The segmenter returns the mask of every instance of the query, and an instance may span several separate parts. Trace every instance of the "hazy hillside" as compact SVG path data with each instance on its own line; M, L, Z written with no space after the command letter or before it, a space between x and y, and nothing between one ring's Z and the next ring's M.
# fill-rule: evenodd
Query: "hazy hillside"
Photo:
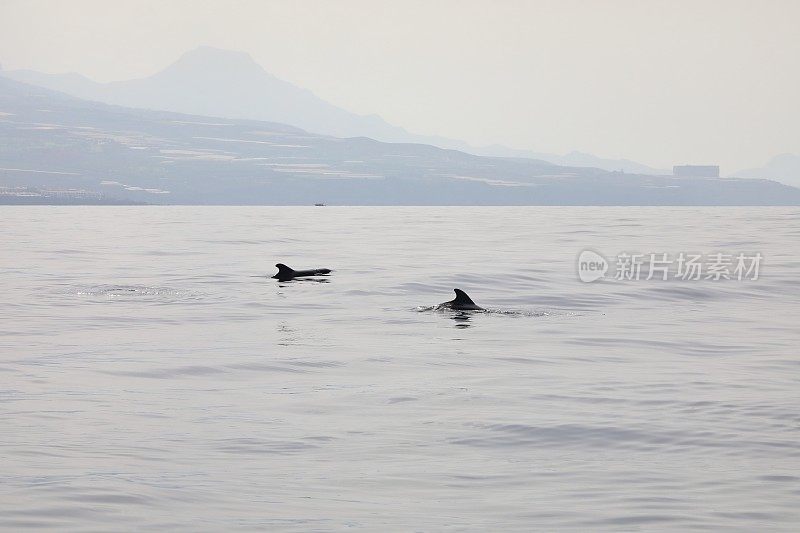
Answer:
M388 144L365 138L342 139L309 133L297 128L275 123L213 118L128 108L87 101L0 77L0 186L79 190L88 197L98 194L119 199L154 203L239 204L309 204L322 201L329 204L484 205L497 204L522 205L800 205L800 190L765 180L687 179L614 173L596 169L561 167L540 160L482 157L420 144Z
M255 62L248 54L207 47L200 47L185 54L174 63L163 70L147 78L102 84L76 74L51 75L30 71L6 71L2 74L9 78L56 90L85 99L132 107L229 118L264 120L289 124L311 131L339 137L363 136L391 142L419 141L421 137L413 136L401 128L390 125L378 117L357 115L335 106L319 98L309 91L274 77Z
M502 157L523 157L545 160L559 165L592 167L634 173L660 174L669 173L633 161L609 159L578 152L561 155L514 149L502 146L474 147L462 141L436 136L417 135L392 125L375 115L365 116L350 112L324 101L309 91L277 78L264 69L245 53L206 47L200 47L185 54L169 67L147 78L102 84L77 74L47 74L25 70L1 72L5 77L67 93L80 98L124 106L230 118L263 120L293 125L309 131L340 137L362 136L388 142L421 143L483 155Z
M786 153L776 156L771 159L762 167L741 171L735 174L738 177L757 178L772 179L791 186L800 187L800 155Z

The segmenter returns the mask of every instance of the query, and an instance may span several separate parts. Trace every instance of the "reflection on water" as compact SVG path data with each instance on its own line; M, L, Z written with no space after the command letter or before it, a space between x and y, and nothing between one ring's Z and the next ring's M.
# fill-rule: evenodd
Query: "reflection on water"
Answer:
M3 207L1 268L0 375L2 529L107 530L470 530L555 531L688 530L795 531L800 520L797 504L800 456L797 303L800 299L797 208L194 208ZM612 253L619 250L724 251L727 242L761 251L765 266L758 282L579 282L575 272L576 255L586 247ZM277 281L265 274L265 266L280 262L336 268L330 277ZM473 294L486 312L436 310L455 286Z
M330 283L330 280L326 278L319 278L304 277L300 278L286 279L276 280L278 287L286 287L292 284L301 283Z
M469 323L472 312L464 311L453 311L452 314L451 319L456 322L454 327L461 328L467 328L472 325Z

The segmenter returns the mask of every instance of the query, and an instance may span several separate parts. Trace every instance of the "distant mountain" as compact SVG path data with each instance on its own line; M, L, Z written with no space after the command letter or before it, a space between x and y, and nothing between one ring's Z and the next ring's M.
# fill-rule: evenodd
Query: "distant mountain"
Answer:
M562 155L515 149L499 145L492 145L478 148L469 146L461 149L475 154L496 157L509 157L537 159L564 166L587 167L636 174L663 175L671 175L671 169L658 169L627 159L616 159L604 158L583 152L575 151Z
M796 187L800 187L800 155L787 153L773 157L762 167L741 171L735 174L736 177L742 177L772 179L779 182Z
M173 111L182 113L231 118L265 120L290 124L320 133L342 137L362 136L391 137L391 141L400 141L406 132L388 125L377 117L355 115L326 102L310 92L274 77L258 65L248 54L205 47L201 47L183 55L179 60L155 75L142 79L102 84L76 74L50 75L29 71L4 72L5 77L61 91L85 99L132 107Z
M738 179L688 179L609 172L592 168L564 167L533 159L484 157L422 144L384 143L362 137L344 139L307 132L293 126L248 120L214 118L116 106L81 99L0 77L0 191L0 203L14 203L34 191L95 201L138 202L169 204L230 204L280 205L324 203L354 205L800 205L800 190L766 180Z
M358 115L328 103L307 90L277 78L266 71L247 54L208 47L200 47L185 54L170 66L150 77L122 82L98 83L78 74L45 74L28 70L5 71L0 74L11 79L59 91L84 99L132 107L228 118L263 120L293 125L308 131L339 137L367 137L386 142L421 143L488 156L535 158L562 165L594 167L614 171L619 170L630 173L663 174L670 173L627 160L604 159L588 154L573 152L564 156L513 149L497 145L488 147L474 147L462 141L436 136L417 135L392 125L375 115Z

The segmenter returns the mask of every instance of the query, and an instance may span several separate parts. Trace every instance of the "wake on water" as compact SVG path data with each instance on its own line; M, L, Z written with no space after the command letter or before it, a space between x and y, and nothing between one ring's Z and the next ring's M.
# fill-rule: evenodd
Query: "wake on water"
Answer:
M135 299L139 298L146 299L176 301L174 300L200 299L198 295L189 290L155 286L139 285L126 285L105 284L101 285L97 285L72 288L62 292L69 295L89 297L99 297L110 300L113 299Z
M68 289L61 293L75 296L98 297L108 300L123 299L142 299L171 301L200 299L200 295L184 289L144 285L101 284ZM485 315L519 317L531 317L535 318L571 314L552 311L487 308L479 310L455 310L444 303L430 306L417 306L413 310L417 312L433 312L457 316ZM308 278L291 281L308 281L326 283L330 281Z
M413 309L417 312L432 312L445 313L453 315L494 315L524 317L540 317L551 316L557 314L553 312L526 310L500 309L486 308L479 310L455 310L445 304L439 304L431 306L418 306Z

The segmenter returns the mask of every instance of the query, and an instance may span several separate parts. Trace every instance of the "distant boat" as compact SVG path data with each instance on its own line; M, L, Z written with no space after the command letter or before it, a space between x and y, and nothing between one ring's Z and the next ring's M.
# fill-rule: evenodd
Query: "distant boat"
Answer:
M325 206L325 204L323 203L315 203L314 206Z

